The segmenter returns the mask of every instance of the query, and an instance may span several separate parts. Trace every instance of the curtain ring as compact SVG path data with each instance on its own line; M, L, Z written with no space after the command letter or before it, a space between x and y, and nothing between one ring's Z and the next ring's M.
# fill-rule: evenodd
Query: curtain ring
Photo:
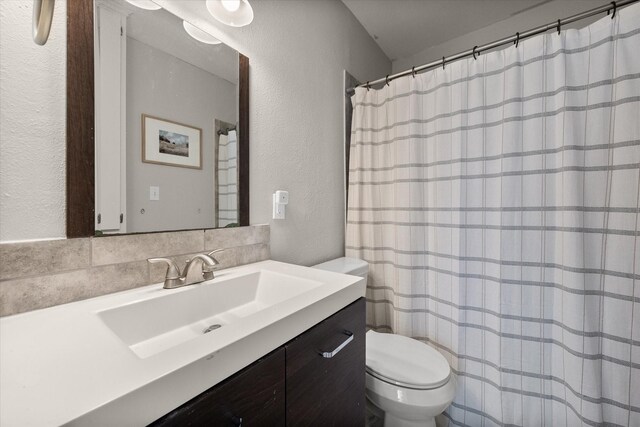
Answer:
M445 68L445 57L443 56L442 61L442 65L444 71Z
M614 18L616 14L617 6L615 1L612 1L611 3L613 6L613 13L611 17L612 20ZM609 14L609 11L607 11L607 14Z
M561 32L561 21L562 20L558 19L557 24L557 30L559 36Z
M477 60L476 52L477 47L478 48L477 44L473 49L472 54L474 60ZM479 53L477 53L478 57L479 55Z
M387 86L391 85L389 83L389 75L387 75L385 79L385 82Z
M414 79L416 75L415 69L415 65L414 67L413 65L411 74Z
M365 86L368 92L370 89L370 81L367 81L366 85Z
M514 41L516 49L518 47L519 41L519 32L517 32L516 35L516 40Z

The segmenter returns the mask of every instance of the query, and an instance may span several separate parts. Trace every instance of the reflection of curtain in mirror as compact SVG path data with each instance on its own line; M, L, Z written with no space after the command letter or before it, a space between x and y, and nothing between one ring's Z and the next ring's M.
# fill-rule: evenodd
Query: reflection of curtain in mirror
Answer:
M218 146L218 227L225 227L238 222L237 203L237 138L235 130L230 130L227 135L221 134Z

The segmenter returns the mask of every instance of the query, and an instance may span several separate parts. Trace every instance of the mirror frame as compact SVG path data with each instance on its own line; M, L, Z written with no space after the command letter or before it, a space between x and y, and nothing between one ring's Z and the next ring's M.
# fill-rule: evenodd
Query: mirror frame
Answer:
M94 135L95 117L94 58L94 19L93 0L67 0L67 49L66 108L66 238L95 237L95 139ZM239 59L238 164L238 194L239 226L246 226L250 224L249 211L249 58L239 53Z

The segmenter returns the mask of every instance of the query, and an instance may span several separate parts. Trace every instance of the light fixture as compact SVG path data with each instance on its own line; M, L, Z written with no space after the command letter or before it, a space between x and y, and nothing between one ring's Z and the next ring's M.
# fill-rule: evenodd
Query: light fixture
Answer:
M158 10L162 7L158 5L151 0L125 0L129 3L137 7L147 10Z
M239 9L240 5L240 0L220 0L220 1L225 9L230 12L235 12Z
M253 10L248 0L207 0L206 5L209 12L215 19L229 26L238 27L246 26L252 22L254 15Z
M221 41L195 26L187 21L183 21L183 26L186 32L193 38L203 43L207 44L211 44L213 45L222 43Z

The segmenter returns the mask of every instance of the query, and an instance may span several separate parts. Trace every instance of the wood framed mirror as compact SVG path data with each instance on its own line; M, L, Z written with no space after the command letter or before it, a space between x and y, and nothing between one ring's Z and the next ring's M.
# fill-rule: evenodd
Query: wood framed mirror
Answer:
M67 66L66 87L67 101L66 110L67 148L66 177L66 233L68 238L87 237L96 235L96 149L95 144L96 122L96 103L94 49L94 0L67 0ZM250 223L249 212L249 58L238 53L238 77L237 146L237 225L246 227ZM156 231L168 231L194 228L177 225L172 230L164 229ZM210 227L194 227L197 229Z

